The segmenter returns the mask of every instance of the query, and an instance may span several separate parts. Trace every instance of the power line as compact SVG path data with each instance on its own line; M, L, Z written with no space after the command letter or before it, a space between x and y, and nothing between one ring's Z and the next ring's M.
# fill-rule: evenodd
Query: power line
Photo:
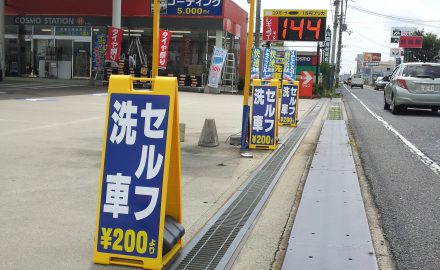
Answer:
M416 24L428 27L439 28L440 28L440 26L433 25L429 24L425 24L425 22L440 22L440 20L423 20L411 18L399 17L381 13L370 10L351 4L347 6L352 9L357 11L375 16L391 19L397 21L402 21L404 22Z

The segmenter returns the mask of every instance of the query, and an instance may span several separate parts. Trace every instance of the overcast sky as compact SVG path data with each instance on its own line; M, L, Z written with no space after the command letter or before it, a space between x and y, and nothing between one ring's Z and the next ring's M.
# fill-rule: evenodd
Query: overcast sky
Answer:
M440 36L440 0L417 0L413 1L395 0L357 0L353 1L349 0L349 6L346 20L348 28L352 33L343 33L342 65L341 70L342 73L354 72L356 67L355 59L356 55L364 52L374 52L382 54L382 60L392 60L389 56L390 52L390 48L398 47L398 45L390 43L391 27L416 27L425 31L434 33ZM309 0L305 1L285 0L261 0L262 4L262 13L264 9L327 9L327 25L333 26L334 0ZM355 8L359 7L379 13L393 16L419 20L423 20L423 22L408 22L391 18L386 18L368 14L360 11ZM303 43L295 42L292 46L315 46L315 48L297 47L296 49L302 51L315 51L317 46L312 43L302 42ZM249 5L246 0L233 0L242 7L249 13Z

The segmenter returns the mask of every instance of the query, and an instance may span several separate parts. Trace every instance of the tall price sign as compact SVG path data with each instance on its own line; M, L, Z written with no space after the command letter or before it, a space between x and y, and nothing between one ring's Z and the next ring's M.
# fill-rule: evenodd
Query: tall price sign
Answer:
M326 20L327 14L327 10L264 10L263 29L263 41L325 41Z

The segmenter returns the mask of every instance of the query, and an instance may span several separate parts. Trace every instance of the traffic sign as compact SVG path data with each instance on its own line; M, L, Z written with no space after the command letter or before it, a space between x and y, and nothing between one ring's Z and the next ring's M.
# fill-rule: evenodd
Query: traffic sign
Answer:
M313 71L301 71L300 82L300 86L299 93L300 97L312 97L313 91L313 75L314 75Z
M396 58L394 57L400 57L401 55L401 49L399 48L391 48L390 51L390 57Z

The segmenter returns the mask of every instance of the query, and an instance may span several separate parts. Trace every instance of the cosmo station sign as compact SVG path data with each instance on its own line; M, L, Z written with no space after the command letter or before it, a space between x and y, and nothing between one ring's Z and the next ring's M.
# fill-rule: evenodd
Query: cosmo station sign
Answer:
M14 24L19 25L72 25L70 26L77 25L87 25L84 17L68 16L17 16L12 20L14 20Z

